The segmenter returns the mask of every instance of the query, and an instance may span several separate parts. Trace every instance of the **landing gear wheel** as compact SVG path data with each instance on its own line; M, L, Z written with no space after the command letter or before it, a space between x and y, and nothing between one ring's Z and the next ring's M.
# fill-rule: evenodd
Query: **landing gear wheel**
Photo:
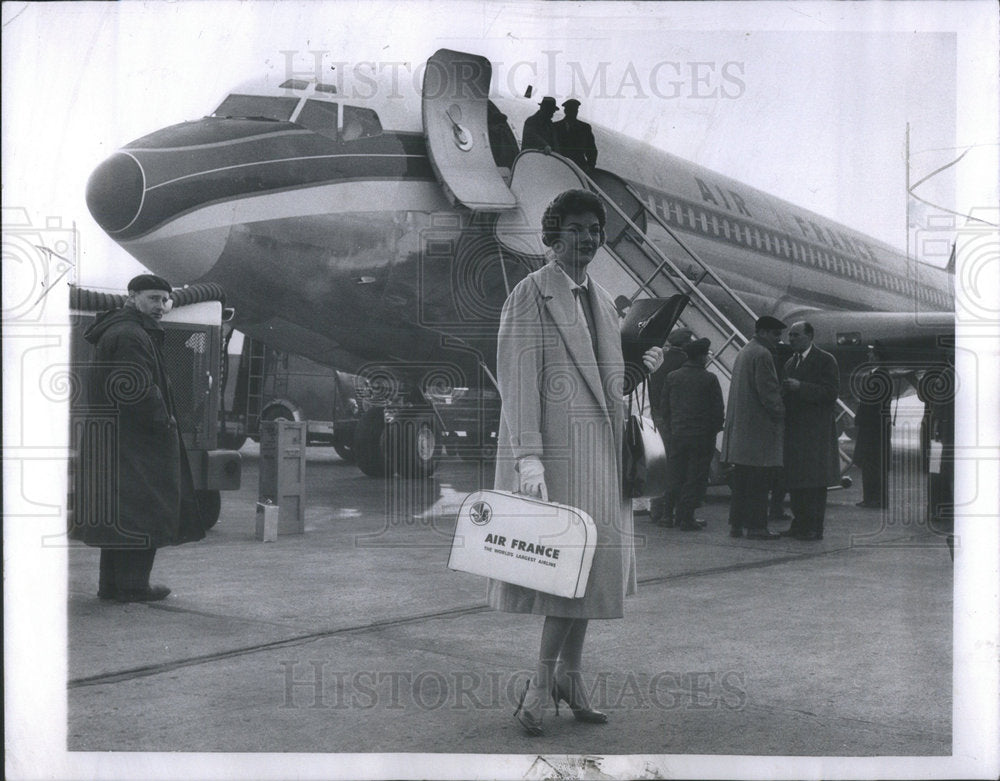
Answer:
M295 421L294 413L287 407L283 405L278 405L265 410L261 417L261 420L268 421Z
M356 460L353 447L349 444L344 442L336 441L333 444L334 449L341 459L348 463L355 463Z
M360 470L366 475L374 477L384 477L388 475L386 451L386 429L383 408L373 408L364 412L358 422L356 427L354 444L352 448L355 460Z
M408 419L404 418L394 422L392 428L392 443L400 476L411 478L424 478L432 475L436 466L437 438L433 422L425 418Z
M215 526L219 519L221 512L221 493L217 490L206 490L200 489L196 491L196 498L204 528L207 530Z

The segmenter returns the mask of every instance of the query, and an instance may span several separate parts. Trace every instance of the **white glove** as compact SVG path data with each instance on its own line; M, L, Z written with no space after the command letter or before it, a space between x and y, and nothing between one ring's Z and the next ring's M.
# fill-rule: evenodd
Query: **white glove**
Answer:
M548 501L548 495L544 477L544 467L540 460L537 456L525 456L518 461L517 468L519 475L519 493L529 496L536 496L544 501Z
M642 360L648 372L651 373L655 371L662 365L664 357L662 348L658 347L652 347L643 354Z

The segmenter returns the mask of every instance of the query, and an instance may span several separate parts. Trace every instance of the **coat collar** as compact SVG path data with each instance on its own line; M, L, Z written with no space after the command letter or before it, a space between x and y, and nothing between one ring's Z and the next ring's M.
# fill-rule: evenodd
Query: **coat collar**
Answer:
M598 360L595 364L588 329L581 319L574 295L571 290L572 281L553 261L539 270L537 280L545 306L562 337L572 358L594 396L610 416L604 380L615 367L611 358L614 353L614 340L620 340L617 324L608 307L598 305L592 307L597 334ZM590 278L591 300L596 303L606 296L600 287Z

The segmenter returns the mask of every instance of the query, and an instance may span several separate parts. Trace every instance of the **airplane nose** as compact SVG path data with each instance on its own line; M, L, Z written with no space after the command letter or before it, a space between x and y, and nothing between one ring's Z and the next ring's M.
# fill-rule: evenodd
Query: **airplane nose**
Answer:
M129 154L118 152L97 167L88 181L86 191L86 199L89 210L99 226L111 235L128 227L138 215L142 205L144 193L144 173L138 162Z

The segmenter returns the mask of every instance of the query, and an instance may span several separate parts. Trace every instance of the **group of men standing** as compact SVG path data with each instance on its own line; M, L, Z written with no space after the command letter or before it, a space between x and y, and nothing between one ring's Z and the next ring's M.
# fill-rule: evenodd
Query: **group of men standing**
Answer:
M779 319L766 315L755 322L755 335L735 358L720 460L733 465L729 522L731 536L763 540L777 539L783 536L810 541L823 539L827 487L840 479L840 464L835 417L839 383L839 368L833 355L813 345L814 329L807 321L798 321L789 328L788 341L794 353L784 365L784 379L779 382L773 354L786 326ZM793 517L791 526L781 533L768 530L768 489L775 469L782 469Z
M555 122L551 121L558 110L556 99L552 97L544 97L540 103L538 111L525 120L522 133L522 149L537 149L556 152L568 158L585 170L593 169L596 165L598 154L591 125L578 119L580 101L572 98L563 102L564 119Z
M775 317L763 316L755 322L755 334L735 359L725 414L718 379L705 368L709 357L709 340L696 338L688 329L678 329L669 336L661 370L651 378L652 414L667 444L668 489L664 497L652 500L650 510L652 522L694 532L705 525L693 517L707 487L716 434L723 430L721 461L731 466L730 536L770 541L782 537L810 541L823 539L827 487L840 479L840 464L835 417L840 372L834 356L813 344L814 328L806 321L795 322L787 331L792 354L779 374L775 356L786 325ZM789 529L777 533L768 529L769 493L776 483L788 491L793 518Z

